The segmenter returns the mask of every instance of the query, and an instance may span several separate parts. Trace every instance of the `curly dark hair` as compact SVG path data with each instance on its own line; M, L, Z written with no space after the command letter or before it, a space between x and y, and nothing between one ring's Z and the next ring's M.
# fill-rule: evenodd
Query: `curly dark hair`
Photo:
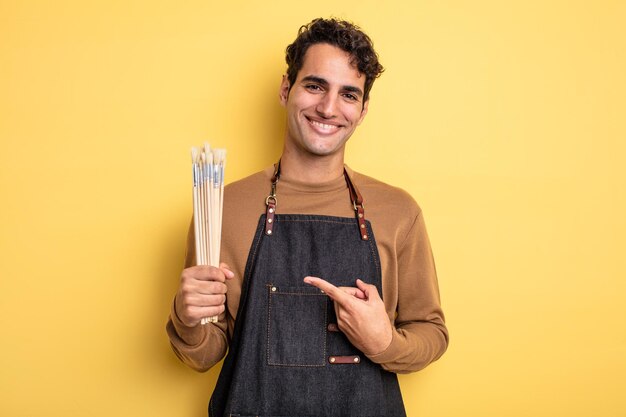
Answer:
M303 64L304 57L309 47L319 43L326 43L337 47L351 55L351 64L355 66L359 72L366 75L364 90L364 102L368 100L370 91L375 80L384 70L383 66L379 63L378 56L373 47L373 42L359 27L352 23L344 20L317 18L300 28L296 40L286 48L287 75L291 90L296 80L297 75Z

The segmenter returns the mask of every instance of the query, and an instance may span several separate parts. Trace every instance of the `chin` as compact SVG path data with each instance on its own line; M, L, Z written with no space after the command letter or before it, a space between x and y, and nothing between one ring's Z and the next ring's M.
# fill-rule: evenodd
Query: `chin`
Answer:
M340 149L341 148L310 148L310 147L305 150L311 154L317 156L328 156L333 155L339 153Z

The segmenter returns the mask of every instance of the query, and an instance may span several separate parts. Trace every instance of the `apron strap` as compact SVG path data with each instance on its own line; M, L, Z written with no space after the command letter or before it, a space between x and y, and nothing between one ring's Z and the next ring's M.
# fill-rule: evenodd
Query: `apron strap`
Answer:
M271 237L273 227L276 208L277 204L276 191L276 186L278 181L280 177L280 159L275 166L274 173L271 180L271 189L270 193L266 198L265 205L266 203L266 211L265 234Z
M356 187L353 183L344 166L344 176L350 192L350 197L352 201L359 228L360 235L362 240L368 240L367 229L366 227L364 210L363 199L360 193Z
M352 204L355 211L355 215L357 220L360 235L362 240L368 240L369 238L367 232L364 210L364 202L360 193L352 181L347 171L344 166L344 175L349 191ZM276 186L280 176L280 159L275 166L274 173L271 180L272 181L270 194L266 198L266 211L265 234L271 236L273 232L273 225L275 221L275 215L277 203L276 190Z

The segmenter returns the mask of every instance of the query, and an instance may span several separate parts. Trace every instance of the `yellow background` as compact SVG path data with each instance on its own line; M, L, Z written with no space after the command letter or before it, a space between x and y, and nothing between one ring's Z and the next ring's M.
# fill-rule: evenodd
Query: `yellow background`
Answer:
M301 24L319 16L333 15L358 22L371 36L387 69L372 91L369 115L349 144L347 161L353 168L407 189L423 207L436 257L443 301L451 334L451 347L441 360L420 373L399 377L410 416L626 416L626 192L625 154L626 124L626 3L621 1L344 1L295 2L291 1L0 1L0 350L0 416L203 416L218 371L198 375L181 364L171 352L163 329L183 259L185 236L191 210L189 147L206 141L228 149L228 183L273 163L280 153L285 118L276 95L285 66L283 52Z

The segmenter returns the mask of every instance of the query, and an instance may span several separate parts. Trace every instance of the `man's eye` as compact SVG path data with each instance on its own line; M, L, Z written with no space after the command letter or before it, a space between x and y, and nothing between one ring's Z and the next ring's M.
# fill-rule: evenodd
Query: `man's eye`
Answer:
M306 85L305 88L312 91L317 91L321 90L321 87L317 85L313 84L309 84L311 85Z
M352 94L344 94L344 97L351 101L357 101L358 99L358 97L356 95Z

